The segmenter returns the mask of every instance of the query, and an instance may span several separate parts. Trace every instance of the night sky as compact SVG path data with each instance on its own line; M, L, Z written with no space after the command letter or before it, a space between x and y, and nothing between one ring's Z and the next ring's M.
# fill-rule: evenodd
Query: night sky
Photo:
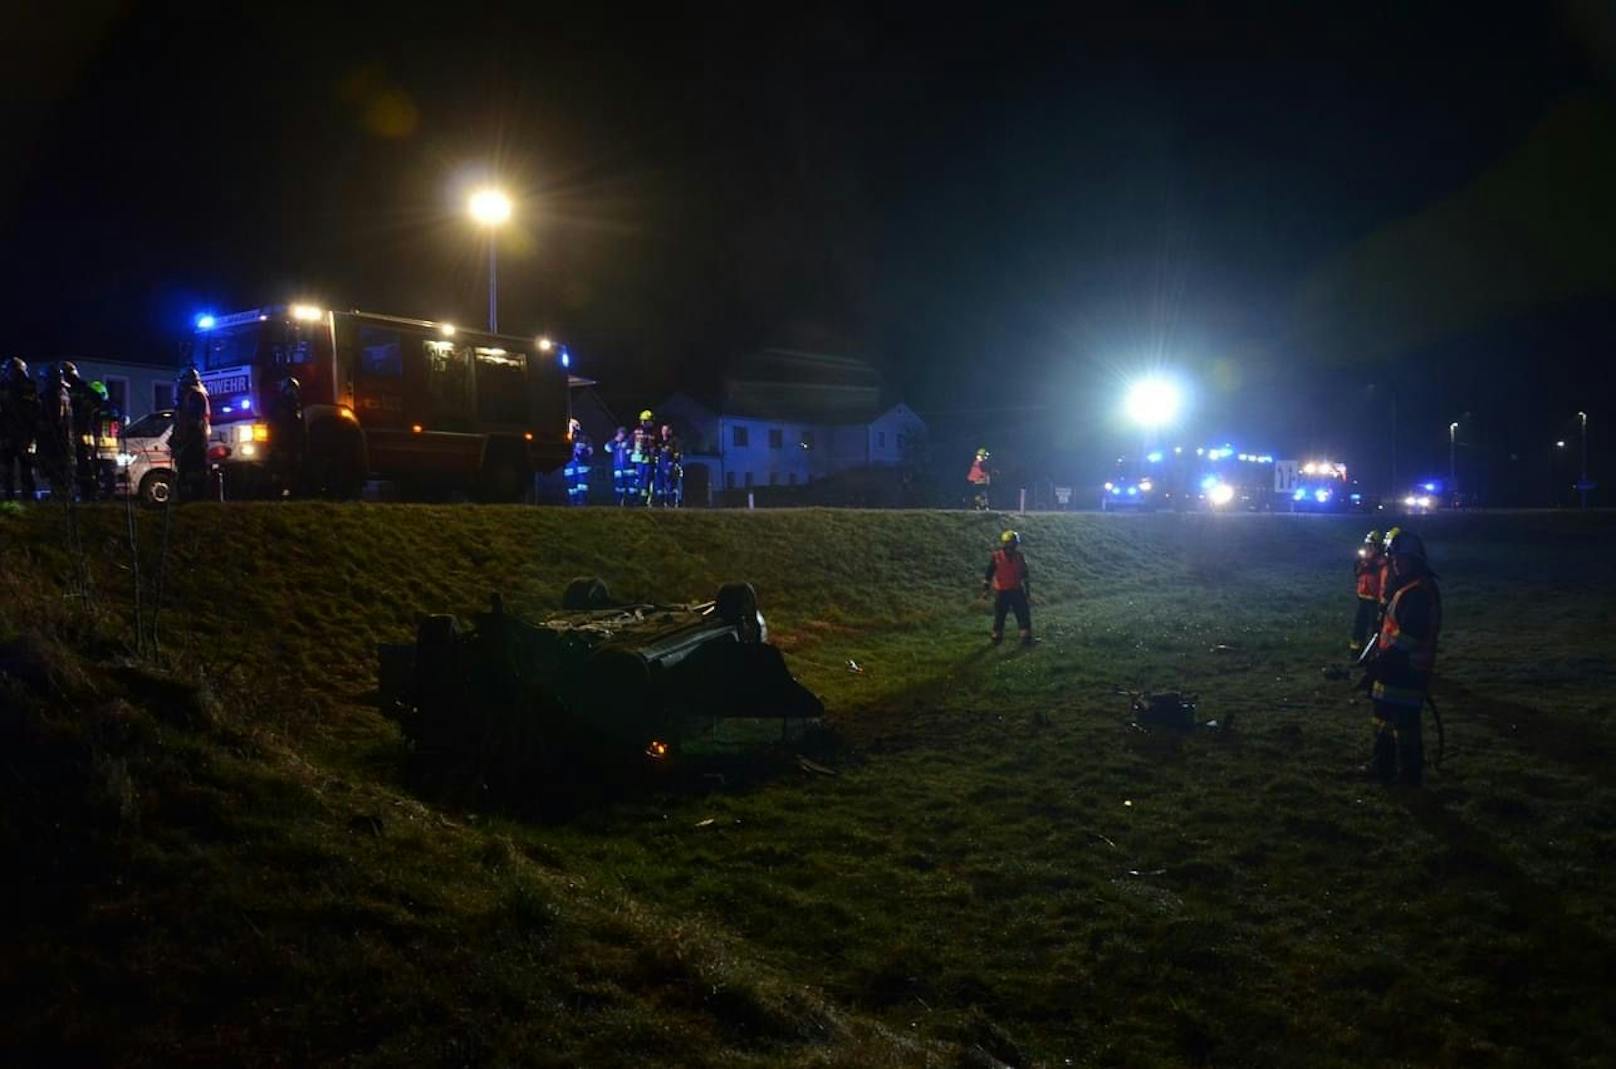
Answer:
M1390 469L1384 417L1397 393L1403 473L1446 470L1448 421L1461 419L1462 459L1503 498L1546 483L1552 438L1575 437L1575 410L1591 412L1596 469L1607 471L1616 318L1616 26L1609 4L1518 6L1511 22L1466 6L1349 5L1328 16L1305 6L1094 15L1017 6L972 18L944 17L942 5L852 13L767 13L757 4L657 16L526 4L503 16L456 4L339 13L279 6L63 5L39 7L0 47L6 165L0 169L0 236L9 323L0 355L167 357L195 313L297 299L477 324L486 310L485 246L462 212L467 186L490 173L518 195L518 224L500 235L501 327L564 336L613 402L636 408L676 385L710 386L727 357L775 344L864 356L932 423L940 449L988 444L1018 467L1081 475L1138 437L1117 424L1117 400L1128 377L1152 367L1175 369L1196 385L1185 441L1223 439L1283 454L1329 450L1382 479Z

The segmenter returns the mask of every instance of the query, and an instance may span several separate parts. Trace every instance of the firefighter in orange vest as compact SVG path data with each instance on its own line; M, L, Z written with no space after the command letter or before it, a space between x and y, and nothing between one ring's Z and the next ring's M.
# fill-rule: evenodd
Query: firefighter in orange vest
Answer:
M986 596L990 589L995 593L994 625L990 635L992 643L996 645L1001 642L1007 613L1014 612L1019 628L1021 645L1029 647L1034 644L1031 627L1030 605L1031 597L1027 563L1020 550L1020 539L1018 533L1008 529L1000 535L1000 548L992 554L983 581L982 596Z
M979 511L986 510L989 506L988 493L991 477L987 462L991 455L986 448L979 448L968 471L967 480L971 487L973 507Z
M1399 531L1387 546L1392 589L1368 672L1373 708L1374 745L1368 771L1382 782L1420 786L1424 762L1421 721L1433 671L1441 622L1441 598L1421 540L1410 531Z
M1380 619L1384 617L1387 604L1393 591L1390 560L1386 550L1401 531L1400 527L1387 528L1381 546L1381 566L1379 574L1379 600L1376 627L1378 632Z
M1366 640L1373 632L1378 622L1380 607L1381 573L1386 562L1379 531L1371 530L1366 535L1357 552L1354 562L1354 572L1357 602L1357 610L1349 646L1352 655L1357 656L1362 652Z

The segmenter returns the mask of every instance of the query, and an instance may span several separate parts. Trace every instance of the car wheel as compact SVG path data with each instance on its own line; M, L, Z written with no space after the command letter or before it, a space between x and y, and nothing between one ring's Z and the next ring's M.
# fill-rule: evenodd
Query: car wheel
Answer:
M746 582L725 583L718 592L716 599L716 610L721 620L737 629L737 634L742 642L753 643L761 641L761 631L756 592L752 585Z
M172 473L160 471L153 471L147 473L141 480L138 489L138 500L145 506L156 508L167 506L174 498L174 477Z

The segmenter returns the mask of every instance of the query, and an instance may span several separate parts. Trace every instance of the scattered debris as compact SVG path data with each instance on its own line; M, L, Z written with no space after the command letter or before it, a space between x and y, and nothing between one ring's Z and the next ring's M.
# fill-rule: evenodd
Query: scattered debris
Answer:
M1125 800L1122 803L1124 807L1132 807L1133 803L1131 799Z
M1196 696L1172 692L1157 694L1144 692L1133 699L1132 708L1138 723L1181 728L1191 728L1196 726Z
M836 770L814 761L801 754L797 754L797 764L805 771L830 776L839 775Z
M1209 651L1213 653L1226 652L1231 652L1236 651L1239 647L1232 645L1223 643L1219 643L1212 646Z
M1133 869L1127 870L1126 874L1133 877L1141 877L1165 875L1167 870L1164 868L1149 870L1142 870Z
M697 822L694 826L696 828L702 828L710 826L716 823L716 818L709 817Z
M1092 830L1088 830L1087 834L1094 838L1099 840L1114 848L1119 849L1118 845L1111 839L1103 834Z
M852 674L864 674L864 670L854 659L849 659L846 663L847 671Z

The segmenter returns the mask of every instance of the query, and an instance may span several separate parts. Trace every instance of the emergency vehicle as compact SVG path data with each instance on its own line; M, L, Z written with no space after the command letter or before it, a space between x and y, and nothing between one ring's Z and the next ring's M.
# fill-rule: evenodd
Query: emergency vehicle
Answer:
M165 506L172 498L176 481L176 473L169 443L174 421L173 409L163 409L149 414L124 427L117 443L115 491L120 496L134 494L143 505Z
M1347 465L1329 459L1300 461L1292 460L1278 462L1275 469L1275 490L1282 500L1287 501L1292 512L1340 512L1354 506Z
M190 357L210 395L212 426L208 460L223 471L227 494L253 493L291 479L310 491L354 498L368 479L389 480L406 489L465 494L484 500L520 500L532 486L532 474L558 468L569 454L569 377L565 349L546 340L492 334L434 321L294 304L262 307L225 316L199 315ZM303 415L304 456L296 472L287 472L285 448L268 418L285 378L298 379Z

